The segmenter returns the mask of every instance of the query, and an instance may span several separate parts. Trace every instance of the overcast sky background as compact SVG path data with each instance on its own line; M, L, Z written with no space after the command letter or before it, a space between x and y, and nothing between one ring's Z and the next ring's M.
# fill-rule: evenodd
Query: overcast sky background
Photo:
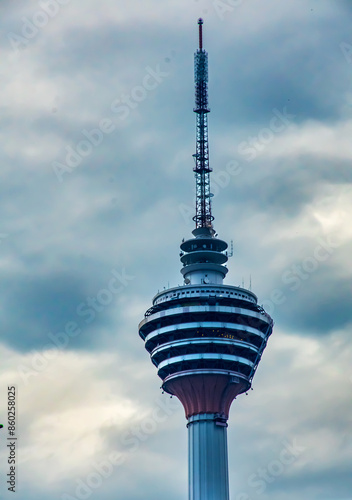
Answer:
M195 149L193 54L197 46L197 17L204 17L204 44L209 53L210 151L213 180L215 227L222 239L234 241L234 256L229 262L228 284L250 286L275 321L275 329L254 380L254 391L238 398L232 407L228 432L231 500L350 500L352 496L351 392L352 318L351 296L352 210L352 9L350 1L306 0L179 0L134 2L83 0L50 1L50 15L43 13L48 2L17 0L0 2L1 33L0 234L1 401L6 402L7 386L18 385L18 500L89 498L103 500L187 499L187 430L181 404L160 393L160 382L136 329L157 290L181 284L179 243L192 232L194 184L192 155ZM9 498L5 483L7 453L3 440L0 452L2 494ZM113 452L120 457L118 464L104 467L106 478L96 472L97 463L106 463ZM103 291L115 275L121 275L118 291L112 296ZM87 312L89 297L106 300L100 311ZM84 135L101 126L93 147ZM291 447L290 464L280 461L286 446ZM77 323L76 336L58 334L73 327ZM81 152L73 166L72 149ZM257 480L264 469L267 479ZM273 121L281 113L287 118ZM6 407L1 418L6 424Z

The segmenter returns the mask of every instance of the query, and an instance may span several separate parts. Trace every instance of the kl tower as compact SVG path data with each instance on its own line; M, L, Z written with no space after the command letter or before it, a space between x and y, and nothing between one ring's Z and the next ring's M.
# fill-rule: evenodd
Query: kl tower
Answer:
M182 242L180 256L184 285L164 290L156 295L139 326L139 333L162 381L162 390L177 397L184 407L188 430L189 466L189 500L229 500L227 437L227 422L232 401L239 395L249 390L256 370L273 328L273 320L257 302L257 297L251 290L222 283L228 271L226 264L228 259L226 242L218 238L214 229L211 206L210 176L207 117L209 112L207 84L208 80L208 54L203 48L202 19L199 19L199 47L194 55L195 71L196 152L193 156L195 161L196 197L193 237Z

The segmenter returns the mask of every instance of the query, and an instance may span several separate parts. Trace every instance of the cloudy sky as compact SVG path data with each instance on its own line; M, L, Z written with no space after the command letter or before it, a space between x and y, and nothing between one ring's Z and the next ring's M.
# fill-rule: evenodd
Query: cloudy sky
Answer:
M234 255L229 263L228 284L250 286L275 321L275 329L254 380L254 391L237 399L231 410L229 432L230 491L232 500L350 500L352 496L351 392L352 318L351 288L352 214L352 10L350 0L179 0L134 2L86 0L1 1L1 39L0 228L1 400L1 418L6 425L7 386L16 385L18 415L17 500L67 500L89 498L103 500L187 499L187 433L181 404L160 392L160 383L136 329L157 290L181 284L179 243L192 232L194 181L195 118L193 110L193 53L197 46L197 17L204 16L204 44L209 53L210 146L215 227L221 238L234 242ZM0 452L0 492L7 498L7 452L3 433Z

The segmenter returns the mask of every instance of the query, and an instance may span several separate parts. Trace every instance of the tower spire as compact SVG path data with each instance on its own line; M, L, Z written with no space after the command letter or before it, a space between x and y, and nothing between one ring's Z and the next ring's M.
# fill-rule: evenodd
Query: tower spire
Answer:
M198 19L199 31L199 48L201 51L203 47L202 46L202 41L203 43L202 36L202 31L203 19L201 18Z
M196 224L196 229L205 227L211 229L213 218L211 211L210 172L213 170L209 167L208 124L207 123L207 114L211 111L208 107L208 91L207 87L208 79L208 54L203 48L203 34L202 29L203 21L200 17L198 20L199 30L199 49L195 52L194 57L195 87L195 107L193 111L196 113L196 153L193 155L195 159L195 165L194 169L196 180L196 214L193 218Z

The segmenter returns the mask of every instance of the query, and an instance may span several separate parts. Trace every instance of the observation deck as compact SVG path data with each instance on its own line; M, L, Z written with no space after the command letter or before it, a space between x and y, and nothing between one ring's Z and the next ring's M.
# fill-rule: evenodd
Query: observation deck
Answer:
M218 413L227 418L232 400L239 394L247 391L251 386L252 380L272 330L273 320L257 302L257 297L250 291L240 287L210 284L190 284L162 291L154 297L152 307L146 311L145 317L139 325L139 333L163 382L162 386L165 391L178 397L185 407L186 417L201 413ZM180 249L191 249L190 242L183 242ZM224 246L220 242L218 250Z

